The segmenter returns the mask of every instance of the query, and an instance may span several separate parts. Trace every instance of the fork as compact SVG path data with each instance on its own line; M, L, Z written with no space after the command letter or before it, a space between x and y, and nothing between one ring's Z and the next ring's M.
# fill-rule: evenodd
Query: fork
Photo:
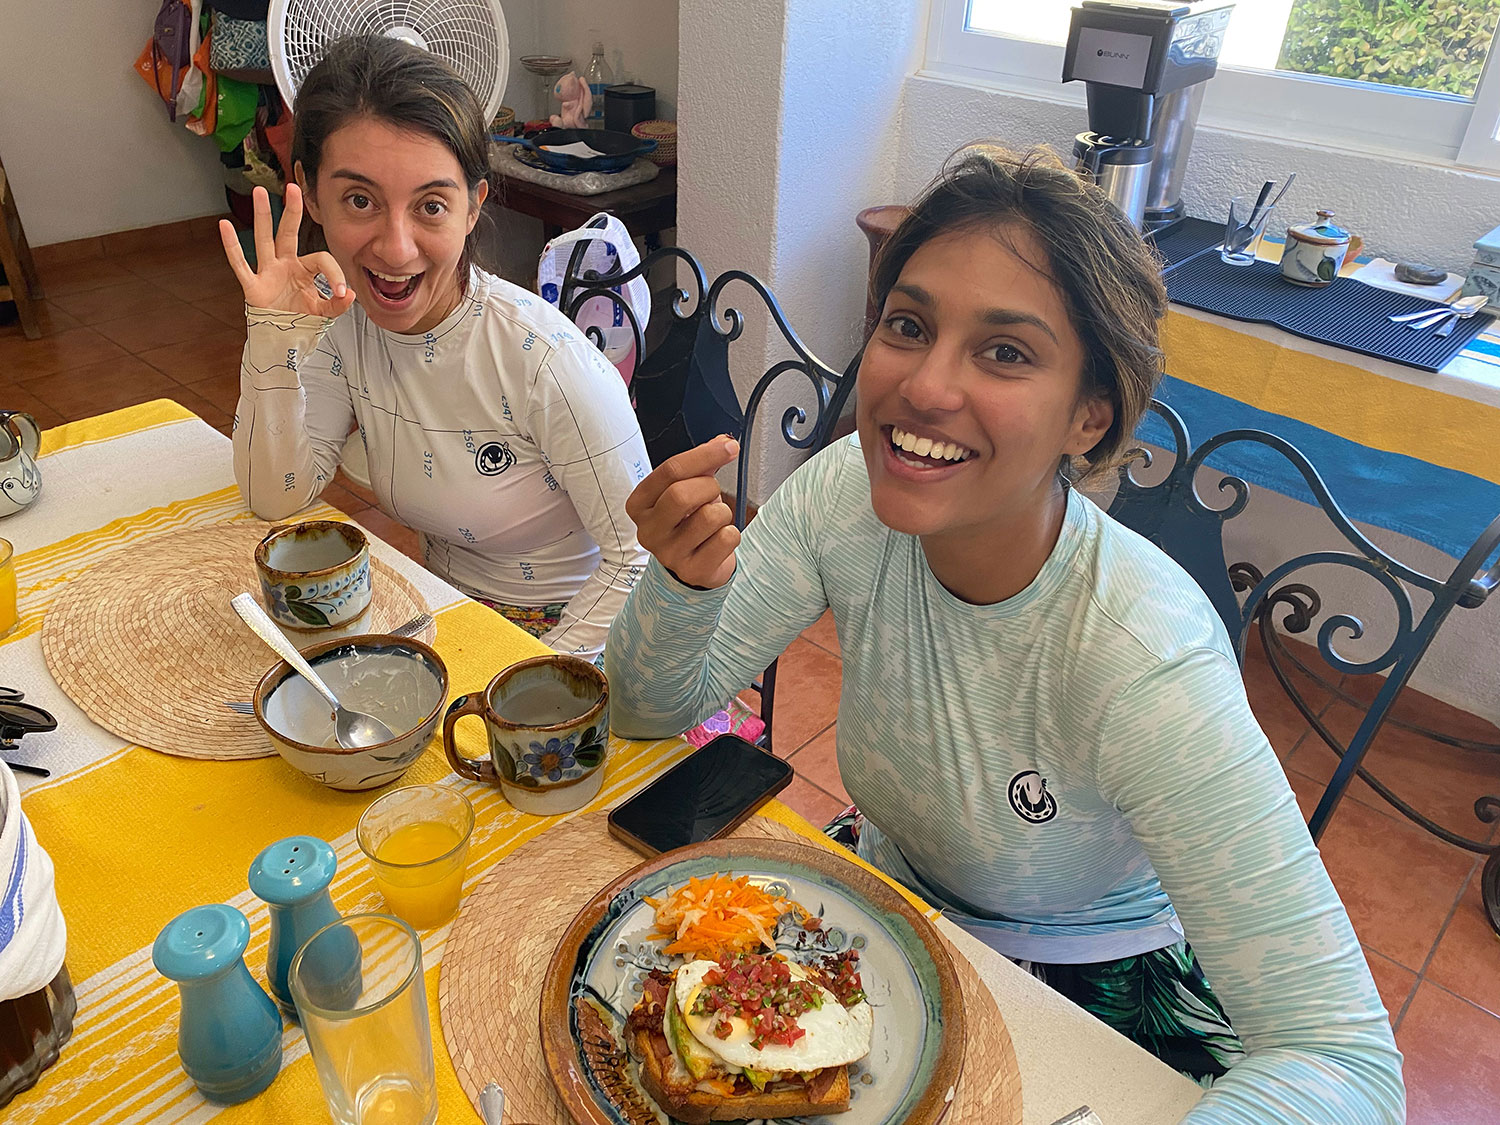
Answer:
M393 629L388 631L390 635L405 638L413 637L422 632L432 624L434 619L430 613L424 611ZM240 715L254 715L254 703L247 700L231 700L222 702L226 708Z

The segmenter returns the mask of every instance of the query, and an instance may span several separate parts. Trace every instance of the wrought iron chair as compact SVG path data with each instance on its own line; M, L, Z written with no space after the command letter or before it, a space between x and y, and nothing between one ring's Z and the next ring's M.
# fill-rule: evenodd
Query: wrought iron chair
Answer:
M727 365L728 346L741 337L747 320L738 308L723 303L724 292L735 283L743 285L764 307L770 323L793 354L772 365L757 381L737 419L725 419L723 409L684 410L690 417L682 435L687 448L728 429L740 441L733 521L742 530L748 517L748 473L751 451L766 394L782 376L794 373L805 379L812 392L813 407L789 406L781 416L779 433L792 449L818 451L829 442L854 384L859 360L858 354L841 373L820 360L806 347L789 324L775 296L759 278L742 270L725 271L709 283L705 270L693 255L679 247L664 247L647 255L633 270L604 276L581 268L587 241L576 243L560 286L558 306L575 321L588 300L603 297L621 309L635 336L636 378L640 379L647 357L645 334L632 309L614 289L639 276L647 276L655 263L670 261L686 270L693 291L678 287L669 312L676 328L692 325L700 340L706 338L723 348L715 353L723 368L689 377L686 394L701 397L718 390L717 403L722 404L726 395L738 408ZM760 743L772 750L777 661L773 662L753 685L761 694L760 714L765 727ZM724 423L719 427L696 433L691 421L699 415ZM603 342L595 330L589 330L596 346Z
M1308 824L1314 841L1320 838L1353 777L1357 775L1405 817L1454 846L1488 857L1480 883L1490 925L1500 934L1500 844L1461 836L1424 816L1369 773L1362 764L1374 738L1389 719L1392 706L1453 608L1479 608L1500 582L1500 561L1490 562L1500 544L1500 516L1486 528L1446 578L1429 576L1405 565L1376 547L1349 520L1305 455L1284 439L1263 431L1245 429L1222 432L1193 447L1184 420L1168 405L1154 399L1151 408L1170 428L1175 460L1163 480L1148 486L1136 478L1133 461L1150 466L1151 452L1139 448L1122 471L1111 514L1165 550L1201 585L1224 622L1242 663L1251 626L1257 626L1273 674L1314 731L1341 759ZM1251 564L1226 559L1223 526L1246 508L1250 492L1244 480L1226 474L1218 483L1219 492L1234 494L1227 507L1212 508L1199 493L1196 476L1211 454L1238 442L1258 443L1280 453L1296 468L1336 530L1350 546L1346 551L1315 551L1289 559L1263 575ZM1395 637L1383 652L1363 661L1344 657L1335 642L1363 637L1365 624L1347 612L1328 615L1317 630L1317 651L1329 666L1339 673L1388 673L1347 746L1332 733L1289 678L1289 664L1336 692L1282 643L1273 615L1280 609L1280 626L1290 633L1306 632L1322 611L1322 599L1309 584L1290 580L1300 571L1319 564L1351 568L1370 576L1391 596L1396 616ZM1484 796L1475 801L1475 816L1488 825L1500 818L1500 797ZM1430 737L1464 748L1500 753L1500 747L1423 731ZM1420 591L1432 599L1422 613L1413 605L1413 591Z

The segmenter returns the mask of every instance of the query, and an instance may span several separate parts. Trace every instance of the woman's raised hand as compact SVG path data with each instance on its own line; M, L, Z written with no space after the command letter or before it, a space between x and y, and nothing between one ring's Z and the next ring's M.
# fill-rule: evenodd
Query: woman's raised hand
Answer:
M298 256L298 233L303 211L301 191L295 183L286 184L284 210L273 238L269 195L262 186L253 189L254 235L257 258L256 269L249 267L232 223L223 219L218 225L226 255L241 285L248 306L335 318L351 307L355 297L334 257L325 251ZM333 295L326 297L315 282L321 273Z
M683 583L707 590L727 584L735 572L735 551L741 536L733 523L733 510L724 502L714 473L736 457L739 447L733 439L720 437L672 457L658 467L636 487L626 502L626 513L636 522L640 543Z

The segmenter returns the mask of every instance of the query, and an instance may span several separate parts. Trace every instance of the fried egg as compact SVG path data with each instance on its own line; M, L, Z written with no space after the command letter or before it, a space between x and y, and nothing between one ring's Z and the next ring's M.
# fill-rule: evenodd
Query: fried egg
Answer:
M713 1033L714 1016L691 1014L706 974L717 966L713 961L701 960L685 964L676 974L674 997L685 1024L694 1037L727 1063L739 1067L771 1072L808 1071L850 1063L864 1057L870 1051L873 1029L873 1011L863 1000L847 1010L830 991L816 984L823 997L823 1006L799 1015L798 1024L806 1033L791 1046L769 1043L758 1049L753 1044L753 1033L744 1018L731 1017L731 1034L722 1040ZM787 966L794 977L805 979L809 976L801 966L792 962Z

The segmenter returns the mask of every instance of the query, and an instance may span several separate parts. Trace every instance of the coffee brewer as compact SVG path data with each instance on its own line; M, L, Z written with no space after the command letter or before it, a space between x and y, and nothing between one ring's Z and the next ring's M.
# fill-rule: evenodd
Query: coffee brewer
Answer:
M1064 60L1063 81L1085 81L1089 131L1077 135L1073 150L1078 170L1090 176L1133 223L1149 231L1159 229L1182 216L1181 187L1207 79L1214 75L1233 4L1209 0L1186 3L1158 2L1154 0L1086 0L1073 10Z

